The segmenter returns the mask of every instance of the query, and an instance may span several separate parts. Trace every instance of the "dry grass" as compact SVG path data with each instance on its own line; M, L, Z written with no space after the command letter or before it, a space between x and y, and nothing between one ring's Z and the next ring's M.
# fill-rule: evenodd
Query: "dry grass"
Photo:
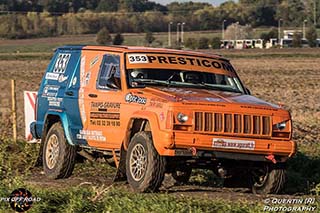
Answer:
M44 72L49 61L32 60L33 61L0 61L0 116L1 120L0 125L0 135L10 136L12 132L10 128L11 124L10 114L11 102L11 84L10 79L16 79L16 92L17 110L18 134L20 138L24 138L24 131L25 127L24 122L24 108L23 91L26 90L36 91L39 86Z
M292 118L294 122L294 140L296 140L302 149L309 147L311 152L307 154L319 154L320 148L317 144L320 139L320 70L319 66L320 60L319 58L297 58L292 57L288 58L251 59L236 59L232 60L234 65L237 69L240 76L246 86L251 90L252 94L267 101L275 103L283 103L287 109L291 111Z

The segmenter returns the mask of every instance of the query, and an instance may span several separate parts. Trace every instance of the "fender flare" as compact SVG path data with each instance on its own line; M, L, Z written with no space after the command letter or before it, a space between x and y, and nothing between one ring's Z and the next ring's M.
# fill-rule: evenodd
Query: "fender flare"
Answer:
M72 136L69 127L69 121L67 116L65 112L61 112L49 110L45 116L45 119L43 120L47 121L48 117L51 116L55 116L59 117L60 122L61 121L63 129L64 129L65 134L68 144L72 145L76 145L72 142ZM43 126L43 130L42 131L44 131L45 130ZM44 132L42 134L43 136Z
M164 146L158 141L160 137L158 134L159 134L160 125L159 120L156 114L157 113L152 112L142 111L137 111L132 114L130 119L129 119L126 130L127 133L124 139L123 144L125 150L127 150L130 140L129 130L133 120L136 119L144 119L148 121L149 122L152 134L152 138L155 149L159 152L157 153L163 153L165 150Z

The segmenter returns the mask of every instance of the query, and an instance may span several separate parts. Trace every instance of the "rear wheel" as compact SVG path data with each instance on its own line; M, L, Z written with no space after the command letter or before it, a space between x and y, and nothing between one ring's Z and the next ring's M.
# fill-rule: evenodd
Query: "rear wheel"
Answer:
M43 148L43 164L44 172L49 178L56 179L63 178L67 178L71 175L74 168L76 155L76 147L68 144L65 137L64 131L60 122L53 125L48 132Z
M159 155L153 145L152 137L150 132L139 132L134 135L128 147L126 159L126 171L127 179L130 185L134 191L139 192L153 192L158 190L161 185L164 178L165 170L165 158Z
M264 166L259 169L253 170L252 173L252 190L254 193L261 194L277 194L281 192L283 188L286 181L286 172L283 165L275 165L265 164Z

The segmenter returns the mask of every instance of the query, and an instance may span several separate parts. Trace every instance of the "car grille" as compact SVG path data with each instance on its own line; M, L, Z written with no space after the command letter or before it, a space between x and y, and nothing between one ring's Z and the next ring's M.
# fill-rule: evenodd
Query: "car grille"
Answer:
M207 132L221 134L229 134L246 135L267 136L271 136L271 132L272 128L271 123L271 116L249 115L236 114L224 113L200 112L195 112L194 116L195 120L194 131L201 132Z

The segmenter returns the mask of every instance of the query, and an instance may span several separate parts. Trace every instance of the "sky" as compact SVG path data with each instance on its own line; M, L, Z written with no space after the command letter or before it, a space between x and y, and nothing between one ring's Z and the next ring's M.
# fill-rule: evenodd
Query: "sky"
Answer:
M218 5L228 0L150 0L164 5L165 5L172 2L176 1L181 2L186 2L190 1L197 2L206 2L217 6Z

